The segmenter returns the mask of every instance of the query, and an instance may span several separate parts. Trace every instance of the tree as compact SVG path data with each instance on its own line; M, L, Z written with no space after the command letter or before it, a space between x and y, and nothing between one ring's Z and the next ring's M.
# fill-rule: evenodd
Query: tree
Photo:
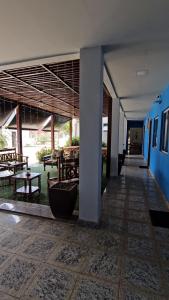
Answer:
M63 124L59 124L57 125L57 129L61 132L66 135L69 135L69 131L70 125L69 121Z
M4 134L0 133L0 149L2 149L6 147L7 146L7 142L6 137Z

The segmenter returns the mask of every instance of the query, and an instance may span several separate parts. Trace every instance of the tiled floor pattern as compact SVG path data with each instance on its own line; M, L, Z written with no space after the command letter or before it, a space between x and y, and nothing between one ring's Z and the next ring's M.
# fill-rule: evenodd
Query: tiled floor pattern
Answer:
M169 299L169 229L155 228L151 226L148 209L166 210L165 205L154 181L148 174L147 170L138 168L140 161L132 160L132 167L129 160L128 166L123 168L123 175L116 179L110 181L104 196L102 223L100 228L87 227L74 223L66 223L34 217L16 215L4 212L0 212L0 300L12 300L17 299L26 300L30 299L45 300L68 299L75 300L118 300L123 299L128 300Z

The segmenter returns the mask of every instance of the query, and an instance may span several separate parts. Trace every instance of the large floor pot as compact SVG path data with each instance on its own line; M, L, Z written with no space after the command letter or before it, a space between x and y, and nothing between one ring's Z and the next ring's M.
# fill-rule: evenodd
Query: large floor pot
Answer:
M73 183L57 183L50 187L49 190L49 203L51 208L52 214L56 217L65 217L67 218L71 216L73 212L76 203L77 195L77 184Z

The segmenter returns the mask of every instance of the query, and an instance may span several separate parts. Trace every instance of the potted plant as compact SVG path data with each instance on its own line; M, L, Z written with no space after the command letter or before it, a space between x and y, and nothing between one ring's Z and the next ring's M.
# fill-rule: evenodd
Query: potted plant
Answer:
M49 202L51 209L52 212L55 217L62 217L67 218L71 217L72 214L75 207L77 196L77 184L73 182L58 182L48 187Z

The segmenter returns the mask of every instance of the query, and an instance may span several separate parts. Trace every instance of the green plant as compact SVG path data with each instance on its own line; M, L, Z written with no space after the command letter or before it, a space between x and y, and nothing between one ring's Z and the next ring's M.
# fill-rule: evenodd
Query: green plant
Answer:
M39 162L42 162L43 161L43 157L46 155L52 154L51 153L51 149L47 148L43 148L37 152L36 155L37 158Z
M107 147L107 144L104 142L102 142L102 147Z
M78 137L73 137L72 140L72 146L79 146L80 144L80 138Z
M45 132L43 133L42 133L36 137L36 143L40 145L47 144L45 143L50 142L50 134Z
M70 143L69 139L66 143L66 147L71 146L78 146L80 145L80 138L78 137L73 137L72 139L72 143L70 146Z
M57 131L58 131L63 134L65 135L69 135L70 126L70 122L68 120L66 123L62 124L57 124Z
M5 135L1 133L0 134L0 149L2 149L6 147L7 145L7 140Z

